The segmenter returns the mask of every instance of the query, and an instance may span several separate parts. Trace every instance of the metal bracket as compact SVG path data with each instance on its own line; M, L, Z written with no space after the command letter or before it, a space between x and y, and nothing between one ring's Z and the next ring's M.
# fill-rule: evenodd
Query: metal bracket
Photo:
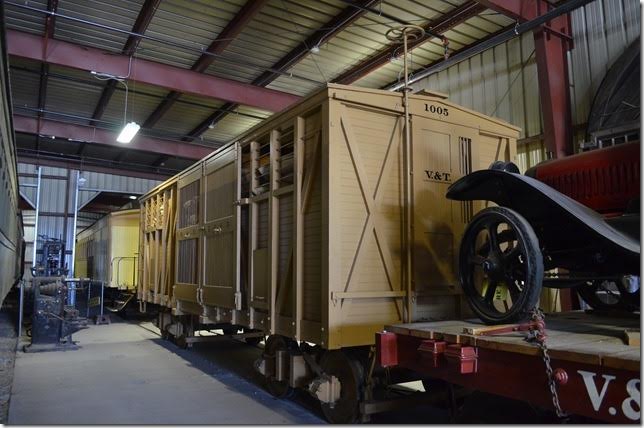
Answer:
M242 297L242 293L238 291L234 293L234 303L237 310L241 309Z

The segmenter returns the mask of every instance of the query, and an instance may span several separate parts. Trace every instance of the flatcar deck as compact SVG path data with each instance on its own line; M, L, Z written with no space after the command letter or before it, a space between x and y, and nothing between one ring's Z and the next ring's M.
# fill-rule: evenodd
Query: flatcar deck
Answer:
M375 339L379 365L386 367L403 367L414 371L425 377L439 379L479 390L534 403L546 408L554 409L543 353L538 344L527 340L527 331L499 331L504 326L488 326L477 320L422 322L387 326ZM640 314L606 315L576 311L545 315L546 342L561 406L565 412L612 422L624 423L640 421Z
M580 311L572 312L548 314L546 320L547 344L551 358L628 370L639 371L641 355L639 343L631 345L626 344L626 332L640 332L640 314L626 314L620 317L597 315ZM530 343L525 340L526 334L522 332L490 335L477 335L476 333L486 328L485 324L477 320L425 322L387 326L386 330L394 333L403 334L426 339L442 339L447 342L536 356L540 355L540 350L536 343Z

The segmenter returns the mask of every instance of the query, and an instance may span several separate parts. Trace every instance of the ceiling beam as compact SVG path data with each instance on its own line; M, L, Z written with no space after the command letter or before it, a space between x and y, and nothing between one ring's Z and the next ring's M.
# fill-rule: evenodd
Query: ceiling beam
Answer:
M170 158L169 156L165 155L159 155L156 160L151 163L151 166L156 167L164 166L165 162L169 160Z
M310 49L315 46L321 46L349 26L364 14L367 11L363 9L371 6L380 0L360 0L355 2L355 6L359 7L350 6L345 8L337 15L330 20L308 37L305 41L294 48L271 67L272 70L280 71L284 71L294 66L306 56L310 53ZM205 132L210 125L214 125L221 120L228 114L226 111L232 112L238 107L238 103L230 102L221 107L220 110L213 113L201 123L187 134L184 140L189 141L197 138ZM251 84L260 87L265 87L276 79L280 75L275 72L270 71L266 71L257 78Z
M49 65L45 63L41 63L38 97L38 109L40 110L37 117L42 118L43 114L42 112L45 108L46 104L47 91L49 71ZM48 15L45 19L45 26L44 35L45 41L48 39L53 39L55 30L55 15ZM57 11L58 5L58 0L48 0L47 6L47 10L54 13ZM40 148L38 139L36 142L36 149Z
M411 50L417 47L431 39L446 32L470 18L484 11L486 7L474 1L467 1L467 2L455 8L424 26L426 34L417 40L409 42L408 49ZM392 43L359 63L359 64L344 72L333 80L334 83L347 84L353 83L379 68L389 63L392 58L396 58L402 55L401 47L400 43Z
M451 53L449 58L433 66L428 66L415 70L413 77L410 78L409 84L415 83L454 64L458 63L481 53L487 50L511 40L524 33L538 29L556 18L569 13L578 8L582 7L595 0L567 0L557 4L555 8L532 20L522 23L509 26L504 30L490 35L491 37L486 37L484 43L480 43L483 39L469 45L467 49L463 49ZM545 30L572 43L572 38L568 35L549 26L545 26ZM401 89L404 85L401 81L382 88L392 91Z
M267 2L267 0L248 0L245 4L218 35L216 39L211 43L206 52L213 54L221 54L246 26L248 22L252 19ZM176 91L171 91L166 97L154 110L143 123L143 128L152 128L170 108L174 103L182 94ZM202 54L190 69L196 72L203 73L215 59L213 55Z
M148 27L161 0L146 0L143 4L131 31L138 34L144 34ZM97 120L101 118L115 90L118 83L116 80L112 79L107 82L95 109L92 118ZM122 54L130 56L135 52L141 40L141 36L130 35L127 40L122 50ZM89 123L94 126L94 120Z
M161 172L157 173L139 171L123 168L127 165L123 165L119 168L101 166L92 164L85 160L76 159L44 157L24 152L18 147L18 157L17 161L20 163L32 164L36 165L70 169L81 169L84 171L90 171L118 175L147 179L164 180L169 176L174 175L174 172L169 172L165 174Z
M539 87L540 102L543 115L544 131L544 141L547 149L557 158L564 157L573 153L572 132L571 105L568 75L568 66L567 53L572 47L570 14L563 14L552 19L547 24L541 25L533 30ZM526 0L519 2L508 0L481 0L480 3L493 10L510 17L520 22L526 22L533 21L556 7L545 0Z
M64 123L46 119L40 120L40 128L37 118L18 115L13 115L15 131L29 134L49 136L77 142L94 143L116 147L120 149L134 149L158 154L197 160L202 158L214 151L214 148L181 142L158 139L142 135L137 135L132 142L126 145L116 142L117 132L84 125Z
M541 0L524 0L520 1L512 0L476 0L482 5L496 12L500 13L518 21L523 22L533 19L539 16L538 9Z
M132 62L129 80L177 91L246 105L270 111L280 111L298 101L300 97L298 96L214 76L203 74L173 66L138 58ZM15 30L6 30L8 54L10 55L91 72L94 71L111 75L127 75L130 67L130 56L113 53L98 49L53 39L47 39L47 43L39 36Z
M438 72L458 63L453 61L458 58L462 54L466 53L472 49L485 44L496 37L505 33L514 28L514 23L493 33L489 34L483 38L452 52L448 58L441 57L420 68L420 70L424 70ZM401 82L398 79L381 87L381 89L390 90Z

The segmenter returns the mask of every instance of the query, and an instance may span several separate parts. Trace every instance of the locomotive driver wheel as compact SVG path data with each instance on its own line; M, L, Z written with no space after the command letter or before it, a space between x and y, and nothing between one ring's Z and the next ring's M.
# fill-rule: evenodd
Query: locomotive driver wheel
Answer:
M513 323L525 319L537 303L542 286L544 270L542 255L537 237L529 223L520 215L511 209L503 207L490 207L479 212L472 220L465 230L461 243L459 257L459 278L464 292L473 311L487 324Z

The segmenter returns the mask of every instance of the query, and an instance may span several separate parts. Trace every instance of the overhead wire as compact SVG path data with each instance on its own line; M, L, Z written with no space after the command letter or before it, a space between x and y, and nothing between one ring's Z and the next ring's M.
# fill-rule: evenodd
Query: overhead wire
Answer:
M299 31L299 27L295 18L294 14L288 9L284 0L281 0L284 10L290 14L292 18L292 21L299 36L303 34ZM323 72L314 55L309 55L314 63L324 82L328 84L328 80ZM306 42L305 38L302 43L309 52L311 52L312 47L309 47ZM324 40L319 40L316 45L319 49L319 44ZM332 31L337 29L342 24L338 24ZM315 31L320 31L316 29Z
M240 59L234 59L228 58L220 54L216 54L208 51L205 47L196 42L184 41L178 42L173 40L156 37L127 30L120 29L96 22L67 15L58 12L54 12L27 5L5 0L5 4L20 8L55 17L101 28L106 30L138 37L142 39L152 40L159 43L168 44L184 49L197 52L203 55L211 56L217 58L221 61L227 62L236 65L241 65L277 74L284 75L297 79L310 82L319 85L323 82L318 81L305 77L248 62Z

